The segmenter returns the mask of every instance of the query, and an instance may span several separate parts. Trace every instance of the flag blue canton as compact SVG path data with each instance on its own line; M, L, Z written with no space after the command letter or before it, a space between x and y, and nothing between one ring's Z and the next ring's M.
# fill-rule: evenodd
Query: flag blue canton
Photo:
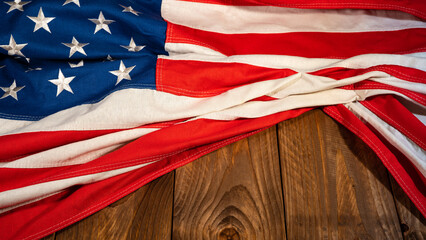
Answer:
M157 55L166 54L164 48L166 29L166 23L161 17L161 1L129 1L99 0L23 1L16 0L0 2L0 118L37 120L61 110L82 104L98 102L113 92L126 88L140 88L155 89L155 76Z

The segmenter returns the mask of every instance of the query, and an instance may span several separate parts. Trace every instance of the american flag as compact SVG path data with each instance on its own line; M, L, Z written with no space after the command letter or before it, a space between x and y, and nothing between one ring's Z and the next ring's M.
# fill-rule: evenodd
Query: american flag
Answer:
M320 108L357 135L373 149L422 214L426 216L426 109L426 2L422 0L362 0L343 2L339 0L316 1L298 0L159 0L141 1L95 0L27 1L1 1L0 8L0 233L1 239L37 239L63 228L99 210L152 180L222 146L246 137L281 121L295 117L314 108Z

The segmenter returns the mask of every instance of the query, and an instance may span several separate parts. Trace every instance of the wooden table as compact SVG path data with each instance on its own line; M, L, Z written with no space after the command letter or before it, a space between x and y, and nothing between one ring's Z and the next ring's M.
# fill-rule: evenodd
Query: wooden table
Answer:
M207 155L154 181L97 213L67 228L45 238L47 239L233 239L426 239L425 220L394 180L373 152L358 138L319 110L314 110L294 119L283 122L269 129L225 147Z

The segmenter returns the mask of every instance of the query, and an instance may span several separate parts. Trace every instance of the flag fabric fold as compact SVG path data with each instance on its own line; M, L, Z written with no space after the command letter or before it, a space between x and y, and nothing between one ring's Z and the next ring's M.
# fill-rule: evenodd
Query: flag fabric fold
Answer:
M105 1L66 0L59 2L13 0L0 3L0 98L0 237L7 239L37 239L63 228L99 210L152 180L221 147L315 108L319 108L353 132L371 147L422 214L426 216L426 21L426 2L411 0L359 0L348 4L336 0L320 1L195 0Z

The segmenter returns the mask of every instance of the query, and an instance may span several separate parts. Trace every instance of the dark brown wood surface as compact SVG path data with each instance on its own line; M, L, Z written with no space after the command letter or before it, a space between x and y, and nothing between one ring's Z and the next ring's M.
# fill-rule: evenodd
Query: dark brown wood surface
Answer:
M279 124L280 154L283 183L283 189L286 209L287 235L289 239L398 239L402 236L388 176L386 170L380 161L368 147L346 129L340 127L333 121L317 110L305 114L297 119L292 119Z
M185 167L176 170L173 227L173 239L285 239L284 209L281 188L281 182L277 144L276 131L274 127L221 149Z
M215 151L148 184L135 192L93 215L45 238L50 240L87 239L248 239L426 239L425 220L392 178L376 156L361 140L335 122L319 110L314 110L306 113L297 118L283 122L269 129Z

